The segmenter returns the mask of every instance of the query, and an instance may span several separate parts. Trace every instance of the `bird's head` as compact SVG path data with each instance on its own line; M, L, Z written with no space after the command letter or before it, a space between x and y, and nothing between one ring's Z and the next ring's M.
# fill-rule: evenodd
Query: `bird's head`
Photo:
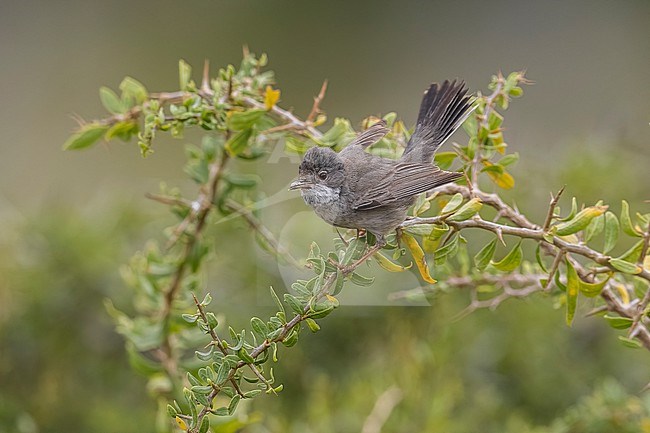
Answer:
M340 189L345 179L344 165L338 154L329 148L323 147L314 147L307 151L299 167L299 175L297 179L291 183L290 188L292 190L301 189L303 193L309 190L322 190L323 188L336 189Z

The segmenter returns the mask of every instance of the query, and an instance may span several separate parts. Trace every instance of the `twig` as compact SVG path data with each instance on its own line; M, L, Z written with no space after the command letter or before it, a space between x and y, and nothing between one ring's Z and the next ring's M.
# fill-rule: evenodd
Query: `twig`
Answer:
M275 105L271 109L271 113L284 120L291 125L296 132L304 134L311 138L320 139L322 138L322 133L318 130L306 122L302 121L290 112ZM247 105L259 109L266 109L263 103L261 103L253 98L252 97L244 96L241 101Z
M321 113L320 106L321 103L324 98L327 88L328 84L328 80L324 80L322 86L318 95L314 98L314 102L311 110L305 122L313 124L316 119L316 116Z
M209 330L209 334L216 347L221 351L223 355L228 355L228 353L216 331L208 326ZM201 317L207 326L208 320L203 307L199 301L194 293L191 294ZM243 394L239 386L235 380L231 378L230 381L238 395L243 396Z
M564 185L558 192L555 196L552 196L549 206L548 214L542 227L542 231L548 231L553 218L555 209L560 198L565 189Z
M544 285L544 290L548 290L551 286L551 282L555 275L558 269L561 262L565 255L565 253L563 250L559 250L556 255L553 262L548 274L548 278L545 284Z
M469 187L455 184L447 184L437 189L438 193L450 195L460 193L464 198L469 199L473 196L477 197L485 204L494 208L507 220L514 224L514 226L484 220L477 216L471 219L459 222L449 221L444 217L439 216L428 218L410 218L399 227L404 227L416 224L438 224L444 221L450 226L457 230L472 228L486 230L494 233L498 236L509 235L524 239L532 239L540 244L545 253L557 257L558 249L562 251L587 258L599 266L594 269L599 273L607 271L619 272L610 262L611 257L601 253L583 244L575 244L555 236L549 238L547 233L541 227L529 221L525 216L506 204L498 195L487 193L475 189L470 193ZM635 326L630 328L633 336L639 340L650 351L650 332L643 322L645 308L650 304L650 291L646 292L643 300L635 306L621 304L607 285L600 295L607 305L609 310L621 316L634 319ZM580 277L587 281L593 281L594 270L588 269L574 258L567 254L568 259ZM644 268L634 276L645 280L650 284L650 271ZM646 306L639 310L641 304Z

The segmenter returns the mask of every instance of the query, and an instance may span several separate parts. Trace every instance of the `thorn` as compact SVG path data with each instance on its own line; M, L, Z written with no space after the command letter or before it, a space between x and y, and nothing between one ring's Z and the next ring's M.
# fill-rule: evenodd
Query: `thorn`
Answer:
M591 317L608 310L607 306L601 306L596 308L595 308L586 313L584 317Z
M463 172L463 174L466 180L469 192L469 196L472 197L473 197L473 185L467 173L468 172Z
M507 245L503 238L502 230L499 227L496 231L497 238L499 239L503 246L507 246Z
M79 128L83 127L86 123L86 122L81 116L74 112L70 114L70 117L77 123Z
M201 89L202 91L206 92L210 90L209 85L209 61L210 60L206 59L204 61L204 65L202 78Z

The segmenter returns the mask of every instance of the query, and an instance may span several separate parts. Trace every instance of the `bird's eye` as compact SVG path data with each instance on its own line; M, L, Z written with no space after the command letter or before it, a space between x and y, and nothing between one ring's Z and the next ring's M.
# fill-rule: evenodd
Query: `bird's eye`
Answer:
M322 170L318 172L318 176L321 180L325 180L326 179L328 175L327 171L323 170Z

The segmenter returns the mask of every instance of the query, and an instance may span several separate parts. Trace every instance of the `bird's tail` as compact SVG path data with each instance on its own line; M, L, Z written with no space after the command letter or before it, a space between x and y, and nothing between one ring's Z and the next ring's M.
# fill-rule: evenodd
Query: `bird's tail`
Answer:
M467 118L473 110L471 106L474 99L468 93L464 81L451 81L446 80L440 85L436 83L432 84L424 94L421 105L415 130L406 147L402 159L409 162L430 163L436 151L446 140Z

